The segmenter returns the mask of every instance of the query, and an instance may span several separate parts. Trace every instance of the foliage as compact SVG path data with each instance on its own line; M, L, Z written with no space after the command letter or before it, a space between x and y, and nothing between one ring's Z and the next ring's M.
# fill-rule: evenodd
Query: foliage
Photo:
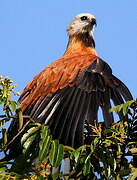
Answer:
M3 160L1 155L0 168L0 179L6 180L9 179L22 179L26 180L29 179L33 180L54 179L52 180L61 179L90 179L97 180L102 179L111 180L117 180L126 179L133 180L137 178L137 107L137 101L129 101L113 108L109 111L115 111L124 115L119 122L114 123L110 128L106 128L102 122L94 126L85 123L85 134L84 132L85 144L77 149L60 144L58 140L53 140L52 136L48 127L34 122L28 117L23 116L18 103L12 100L12 94L19 94L14 92L15 85L12 85L13 82L8 78L4 78L0 77L0 103L4 114L0 116L1 134L1 154L3 154ZM21 133L23 133L21 140L22 153L19 156L15 161L9 161L8 158L9 155L7 150L9 146L11 146ZM6 122L12 120L18 120L18 134L9 142L6 128L4 128ZM68 157L71 161L71 169L69 173L57 172L53 172L53 167L57 169L61 166L62 160ZM24 117L29 119L24 125L23 121Z

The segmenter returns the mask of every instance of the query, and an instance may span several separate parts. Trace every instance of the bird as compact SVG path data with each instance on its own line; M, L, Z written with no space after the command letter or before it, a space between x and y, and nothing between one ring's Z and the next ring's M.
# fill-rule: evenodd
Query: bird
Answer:
M67 28L68 37L69 37L66 49L63 55L58 59L50 64L31 80L25 88L19 98L19 102L24 116L30 116L33 121L49 126L53 139L58 139L60 143L77 148L84 144L84 123L87 122L92 125L94 125L99 122L98 117L98 112L101 108L105 126L110 127L114 122L113 113L109 112L112 105L118 105L133 99L132 95L127 87L123 82L113 75L111 67L103 60L98 56L95 49L94 30L97 25L97 22L95 16L89 13L82 13L75 16ZM9 134L12 134L11 138L16 135L18 125L14 119L9 128ZM27 123L25 119L23 123Z

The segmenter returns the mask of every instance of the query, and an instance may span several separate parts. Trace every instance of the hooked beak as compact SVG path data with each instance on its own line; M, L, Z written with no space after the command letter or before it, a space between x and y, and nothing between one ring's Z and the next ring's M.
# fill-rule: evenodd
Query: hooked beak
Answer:
M92 23L90 24L94 26L94 24L96 28L97 24L97 23L95 18L92 18L90 23Z

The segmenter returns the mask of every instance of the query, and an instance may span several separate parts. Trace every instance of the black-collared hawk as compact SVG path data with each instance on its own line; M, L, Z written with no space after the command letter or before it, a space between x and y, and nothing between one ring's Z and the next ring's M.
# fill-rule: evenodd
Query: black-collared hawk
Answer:
M49 126L52 135L54 139L59 139L62 144L74 147L78 147L83 144L83 140L84 122L87 121L88 123L93 125L98 122L98 113L99 107L101 108L105 124L108 128L114 121L113 114L109 111L111 107L111 103L118 105L132 99L132 96L125 84L113 75L110 66L97 55L95 48L95 43L93 35L94 26L96 25L96 18L90 14L78 14L72 21L68 27L67 30L69 38L68 44L64 55L49 65L29 82L19 99L20 104L24 115L28 115L35 121ZM16 131L15 128L15 123L12 123L10 127L10 132Z

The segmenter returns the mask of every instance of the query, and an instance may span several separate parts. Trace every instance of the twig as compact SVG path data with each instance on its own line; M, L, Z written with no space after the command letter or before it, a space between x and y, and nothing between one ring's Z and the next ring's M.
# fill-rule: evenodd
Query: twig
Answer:
M1 163L0 161L0 165L3 164L15 164L15 162L3 161Z
M33 120L30 120L27 122L26 123L23 127L16 135L16 136L13 137L12 140L6 145L9 146L21 133L25 130L26 126Z
M15 119L19 117L17 116L16 115L7 117L6 115L0 115L0 118L7 118L5 117L10 118L14 118ZM30 116L26 115L23 115L23 118L26 119L30 119Z

